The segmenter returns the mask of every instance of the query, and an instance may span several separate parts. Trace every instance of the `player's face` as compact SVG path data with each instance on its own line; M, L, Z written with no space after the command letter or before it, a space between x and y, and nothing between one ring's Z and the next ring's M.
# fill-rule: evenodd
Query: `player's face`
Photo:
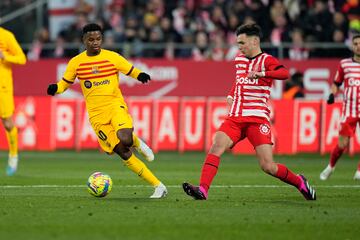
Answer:
M244 54L247 57L253 57L254 53L257 49L258 43L257 37L253 36L248 36L245 34L239 34L237 37L237 41L240 52Z
M83 41L85 45L88 55L98 55L101 49L102 39L102 35L100 31L91 31L93 32L89 32L84 35Z
M354 39L352 44L352 48L353 52L356 57L360 57L360 37L358 37Z

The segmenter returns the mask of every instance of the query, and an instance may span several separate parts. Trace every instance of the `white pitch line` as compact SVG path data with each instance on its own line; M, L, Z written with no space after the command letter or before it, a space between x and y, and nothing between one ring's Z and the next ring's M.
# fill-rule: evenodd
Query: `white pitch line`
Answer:
M1 185L0 189L19 188L83 188L87 186L85 185ZM210 187L215 188L287 188L292 186L284 185L231 185L213 185ZM317 188L360 188L360 185L319 185L313 187ZM152 186L144 185L116 185L116 187L125 188L147 188ZM167 185L168 188L180 188L183 186L179 185Z

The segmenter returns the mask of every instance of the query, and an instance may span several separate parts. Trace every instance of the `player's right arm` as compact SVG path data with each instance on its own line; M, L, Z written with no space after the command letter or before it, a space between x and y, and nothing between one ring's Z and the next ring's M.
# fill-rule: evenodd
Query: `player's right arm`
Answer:
M47 90L47 94L53 96L56 94L60 94L67 90L74 82L76 77L76 69L77 63L76 65L76 61L74 58L70 60L68 64L65 72L62 79L59 82L55 83L49 85Z
M343 69L341 65L342 64L340 64L336 73L334 81L331 86L331 92L328 97L327 102L327 104L333 104L335 100L335 96L343 82L344 78L344 74Z

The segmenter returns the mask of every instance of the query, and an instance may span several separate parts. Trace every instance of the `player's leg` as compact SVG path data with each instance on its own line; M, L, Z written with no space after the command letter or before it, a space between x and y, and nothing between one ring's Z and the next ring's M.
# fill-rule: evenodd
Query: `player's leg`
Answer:
M18 162L18 132L13 122L12 117L8 117L8 118L1 119L6 131L6 135L9 147L9 151L8 164L6 171L7 175L10 176L14 175L17 170Z
M340 158L348 146L350 138L350 137L354 135L356 129L357 119L352 118L348 118L343 122L341 124L339 134L338 144L335 146L330 155L330 159L328 164L324 170L320 173L320 179L323 180L327 180L335 170L335 166L337 162Z
M323 180L327 180L335 170L335 166L338 160L339 160L343 153L346 149L349 143L350 137L344 136L339 135L338 144L335 146L330 155L330 159L328 164L325 168L320 174L320 179Z
M0 93L0 116L2 120L2 123L6 131L6 135L9 148L9 152L8 165L6 171L7 175L11 176L16 172L18 163L18 132L16 127L13 121L12 116L15 111L13 94L10 92L6 93Z
M151 198L161 198L166 196L167 192L165 185L161 183L159 179L153 174L141 160L137 158L135 154L133 154L131 150L131 146L133 146L133 135L132 137L133 129L131 128L126 128L117 130L117 136L121 142L115 146L114 151L119 154L125 164L128 168L155 188L155 190Z
M307 200L316 200L316 195L315 191L308 183L307 179L302 175L296 175L283 164L275 163L273 160L272 150L272 146L268 144L264 144L255 147L255 149L260 166L264 172L277 178L286 183L296 187L303 195Z
M150 161L150 162L154 160L154 154L150 147L142 140L135 134L133 132L133 146L136 150L138 152L148 161Z
M360 180L360 161L359 161L356 172L355 173L353 179L356 180Z
M220 156L228 149L233 145L233 140L228 135L232 136L231 131L233 122L225 121L220 128L216 133L212 144L203 164L200 180L199 186L195 186L187 182L183 183L183 188L186 193L187 194L197 200L206 200L208 196L208 191L214 178L217 173L220 160ZM239 138L240 131L239 129L233 139L237 142Z
M246 134L249 140L254 147L256 152L257 157L259 161L259 165L264 172L277 178L286 183L296 187L304 196L307 200L315 200L316 198L315 190L309 185L305 177L301 175L296 175L283 164L275 163L273 159L272 147L271 136L271 127L267 124L251 124L247 129Z

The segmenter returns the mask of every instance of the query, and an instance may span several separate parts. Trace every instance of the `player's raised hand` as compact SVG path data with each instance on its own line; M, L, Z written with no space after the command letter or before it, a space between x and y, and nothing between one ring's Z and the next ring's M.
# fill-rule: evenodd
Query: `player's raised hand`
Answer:
M149 82L151 80L150 75L146 74L148 73L141 72L138 76L137 79L144 84L145 83Z
M49 95L54 96L56 93L58 89L58 88L57 84L50 84L49 86L48 84L47 93Z
M328 98L327 103L328 104L333 104L334 103L335 97L333 93L331 93Z

